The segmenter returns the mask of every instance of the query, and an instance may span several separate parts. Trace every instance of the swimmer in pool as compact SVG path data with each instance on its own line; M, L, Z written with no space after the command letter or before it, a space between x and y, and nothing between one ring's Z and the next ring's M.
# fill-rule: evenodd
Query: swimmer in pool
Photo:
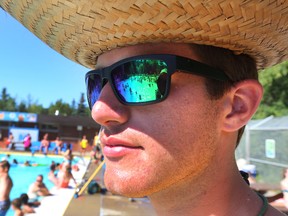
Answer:
M29 188L28 193L29 199L34 200L38 200L36 199L40 196L47 196L51 195L51 194L46 186L43 181L43 175L38 175L35 182L32 183Z

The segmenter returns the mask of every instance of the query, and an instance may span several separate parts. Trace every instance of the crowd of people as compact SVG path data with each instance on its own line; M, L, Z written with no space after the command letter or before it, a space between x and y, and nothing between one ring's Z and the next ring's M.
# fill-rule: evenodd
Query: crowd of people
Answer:
M64 143L58 135L55 139L56 140L49 140L49 134L47 133L46 132L40 142L40 145L37 152L45 154L46 156L49 152L49 148L51 143L55 143L54 147L50 153L58 154L63 156L66 162L70 164L71 165L73 159L72 150L72 144L70 143L66 143L64 147ZM90 145L91 147L90 156L94 163L98 163L101 160L103 160L103 156L100 149L100 142L98 138L98 132L97 131L92 141L90 143L85 134L82 137L79 141L80 155L82 157L86 156L87 150ZM31 136L29 133L25 136L24 140L19 143L23 143L24 147L24 151L31 151L32 141ZM9 136L7 137L6 146L7 144L7 149L11 150L15 149L15 143L16 143L12 132L9 132ZM31 165L28 160L24 165L30 166ZM13 160L13 164L18 164L18 162ZM32 151L32 155L36 152Z
M36 208L41 204L41 200L43 197L52 195L48 188L44 182L45 175L40 173L36 178L35 182L31 183L26 193L20 194L20 196L10 201L9 195L13 186L13 182L9 174L9 170L11 166L37 166L37 163L28 160L19 162L16 158L12 159L9 153L1 159L0 168L0 216L5 215L10 207L15 211L15 215L24 215L27 213L34 213ZM55 147L53 152L63 156L63 163L55 163L53 160L50 166L50 170L46 178L51 182L54 188L58 189L71 187L70 183L73 182L76 187L77 183L72 173L72 170L79 171L79 167L75 164L73 164L73 157L72 146L69 142L63 151L63 141L58 137L54 140L48 140L49 136L46 132L41 141L41 145L38 151L47 155L50 142L55 142ZM103 159L99 145L98 133L97 132L92 143L93 147L90 155L93 162L97 163ZM78 142L81 150L81 155L84 156L87 150L88 145L91 145L84 134L83 138ZM31 147L31 137L29 133L24 139L23 143L26 151ZM11 147L13 142L15 144L14 138L12 133L9 133L9 149L15 149Z
M12 132L9 132L6 142L7 149L12 150L16 149L15 148L15 144L18 143L22 143L24 147L24 151L29 151L32 144L32 139L30 134L29 133L25 135L24 139L21 141L16 141Z
M24 215L27 213L35 213L35 208L41 205L41 201L44 197L53 195L48 188L44 182L44 176L41 174L39 174L34 182L31 183L26 194L21 194L19 198L16 198L11 201L11 206L15 213L15 215ZM54 186L58 189L63 188L70 188L70 180L72 179L76 188L77 183L71 171L71 166L64 162L60 164L53 162L50 166L50 171L47 176L47 179L52 182Z
M9 171L11 166L9 161L10 157L9 155L5 156L0 163L0 216L6 215L6 214L10 207L15 211L15 215L24 215L27 213L34 213L35 209L34 208L39 206L43 197L53 195L43 181L45 177L43 174L38 174L34 182L32 182L28 188L27 193L23 193L18 197L10 201L10 193L13 187L13 183L12 178L9 175ZM70 180L72 180L76 188L77 187L77 183L72 173L72 170L79 171L79 167L75 164L73 165L64 158L63 163L55 163L53 160L50 166L50 170L47 175L47 179L52 183L53 187L57 189L64 188L71 188Z
M72 160L69 149L73 148L71 143L67 143L65 144L62 139L58 136L53 140L49 140L49 134L45 133L42 138L40 142L40 146L38 148L38 152L47 155L49 152L55 154L63 154L67 159L68 160ZM85 133L79 141L80 155L84 157L86 153L89 146L92 146L91 155L93 154L93 156L96 161L96 156L99 156L100 148L100 144L98 140L98 132L96 132L95 136L92 141L93 142L89 142ZM18 143L22 143L24 147L24 151L31 151L32 143L32 139L30 134L29 133L25 135L24 139L21 141L16 141L12 132L9 132L8 136L6 140L6 145L7 149L12 150L16 149L15 148L15 144ZM54 143L55 145L53 149L52 148L50 149L51 143ZM64 152L62 151L66 149Z

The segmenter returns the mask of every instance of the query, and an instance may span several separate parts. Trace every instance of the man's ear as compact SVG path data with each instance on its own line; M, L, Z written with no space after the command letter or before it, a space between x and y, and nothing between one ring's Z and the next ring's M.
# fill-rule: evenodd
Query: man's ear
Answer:
M257 109L261 100L263 93L263 89L261 85L258 81L254 80L245 80L234 85L232 89L225 95L226 99L225 105L224 105L227 111L224 122L223 129L228 132L236 131L245 125L250 120Z

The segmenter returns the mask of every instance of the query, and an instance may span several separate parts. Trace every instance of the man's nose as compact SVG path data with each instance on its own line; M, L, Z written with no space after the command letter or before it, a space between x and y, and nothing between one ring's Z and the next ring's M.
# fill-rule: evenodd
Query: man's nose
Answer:
M129 107L124 105L118 100L113 91L109 82L105 84L100 94L99 98L93 106L91 111L92 117L97 123L104 126L108 126L112 124L122 124L128 121L129 115Z

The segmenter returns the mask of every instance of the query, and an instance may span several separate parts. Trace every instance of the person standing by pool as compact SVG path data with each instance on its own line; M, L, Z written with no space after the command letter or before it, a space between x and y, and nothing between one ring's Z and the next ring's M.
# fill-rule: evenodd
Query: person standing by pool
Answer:
M86 149L88 145L88 139L87 141L86 135L83 135L82 139L80 143L81 151L81 156L84 156L85 155Z
M57 136L55 140L51 142L54 142L55 144L55 149L54 147L53 152L55 152L55 154L57 154L61 152L61 150L63 143L61 139L59 139L61 138Z
M44 151L45 156L48 152L49 142L48 137L48 133L45 133L42 140L41 141L40 150L39 148L40 154L42 152L42 148L44 148L43 153Z
M15 142L14 141L14 137L12 132L9 132L8 138L7 141L7 148L11 150L15 149L14 148Z
M6 160L0 162L0 216L5 216L10 206L10 193L13 186L13 182L8 173L9 173L10 165L8 161Z
M68 164L72 165L73 156L72 151L71 143L69 143L68 142L67 147L65 152L61 152L61 154L62 154L64 158L64 162L68 163Z
M31 146L31 137L29 133L25 136L25 137L23 142L25 151L29 151Z

